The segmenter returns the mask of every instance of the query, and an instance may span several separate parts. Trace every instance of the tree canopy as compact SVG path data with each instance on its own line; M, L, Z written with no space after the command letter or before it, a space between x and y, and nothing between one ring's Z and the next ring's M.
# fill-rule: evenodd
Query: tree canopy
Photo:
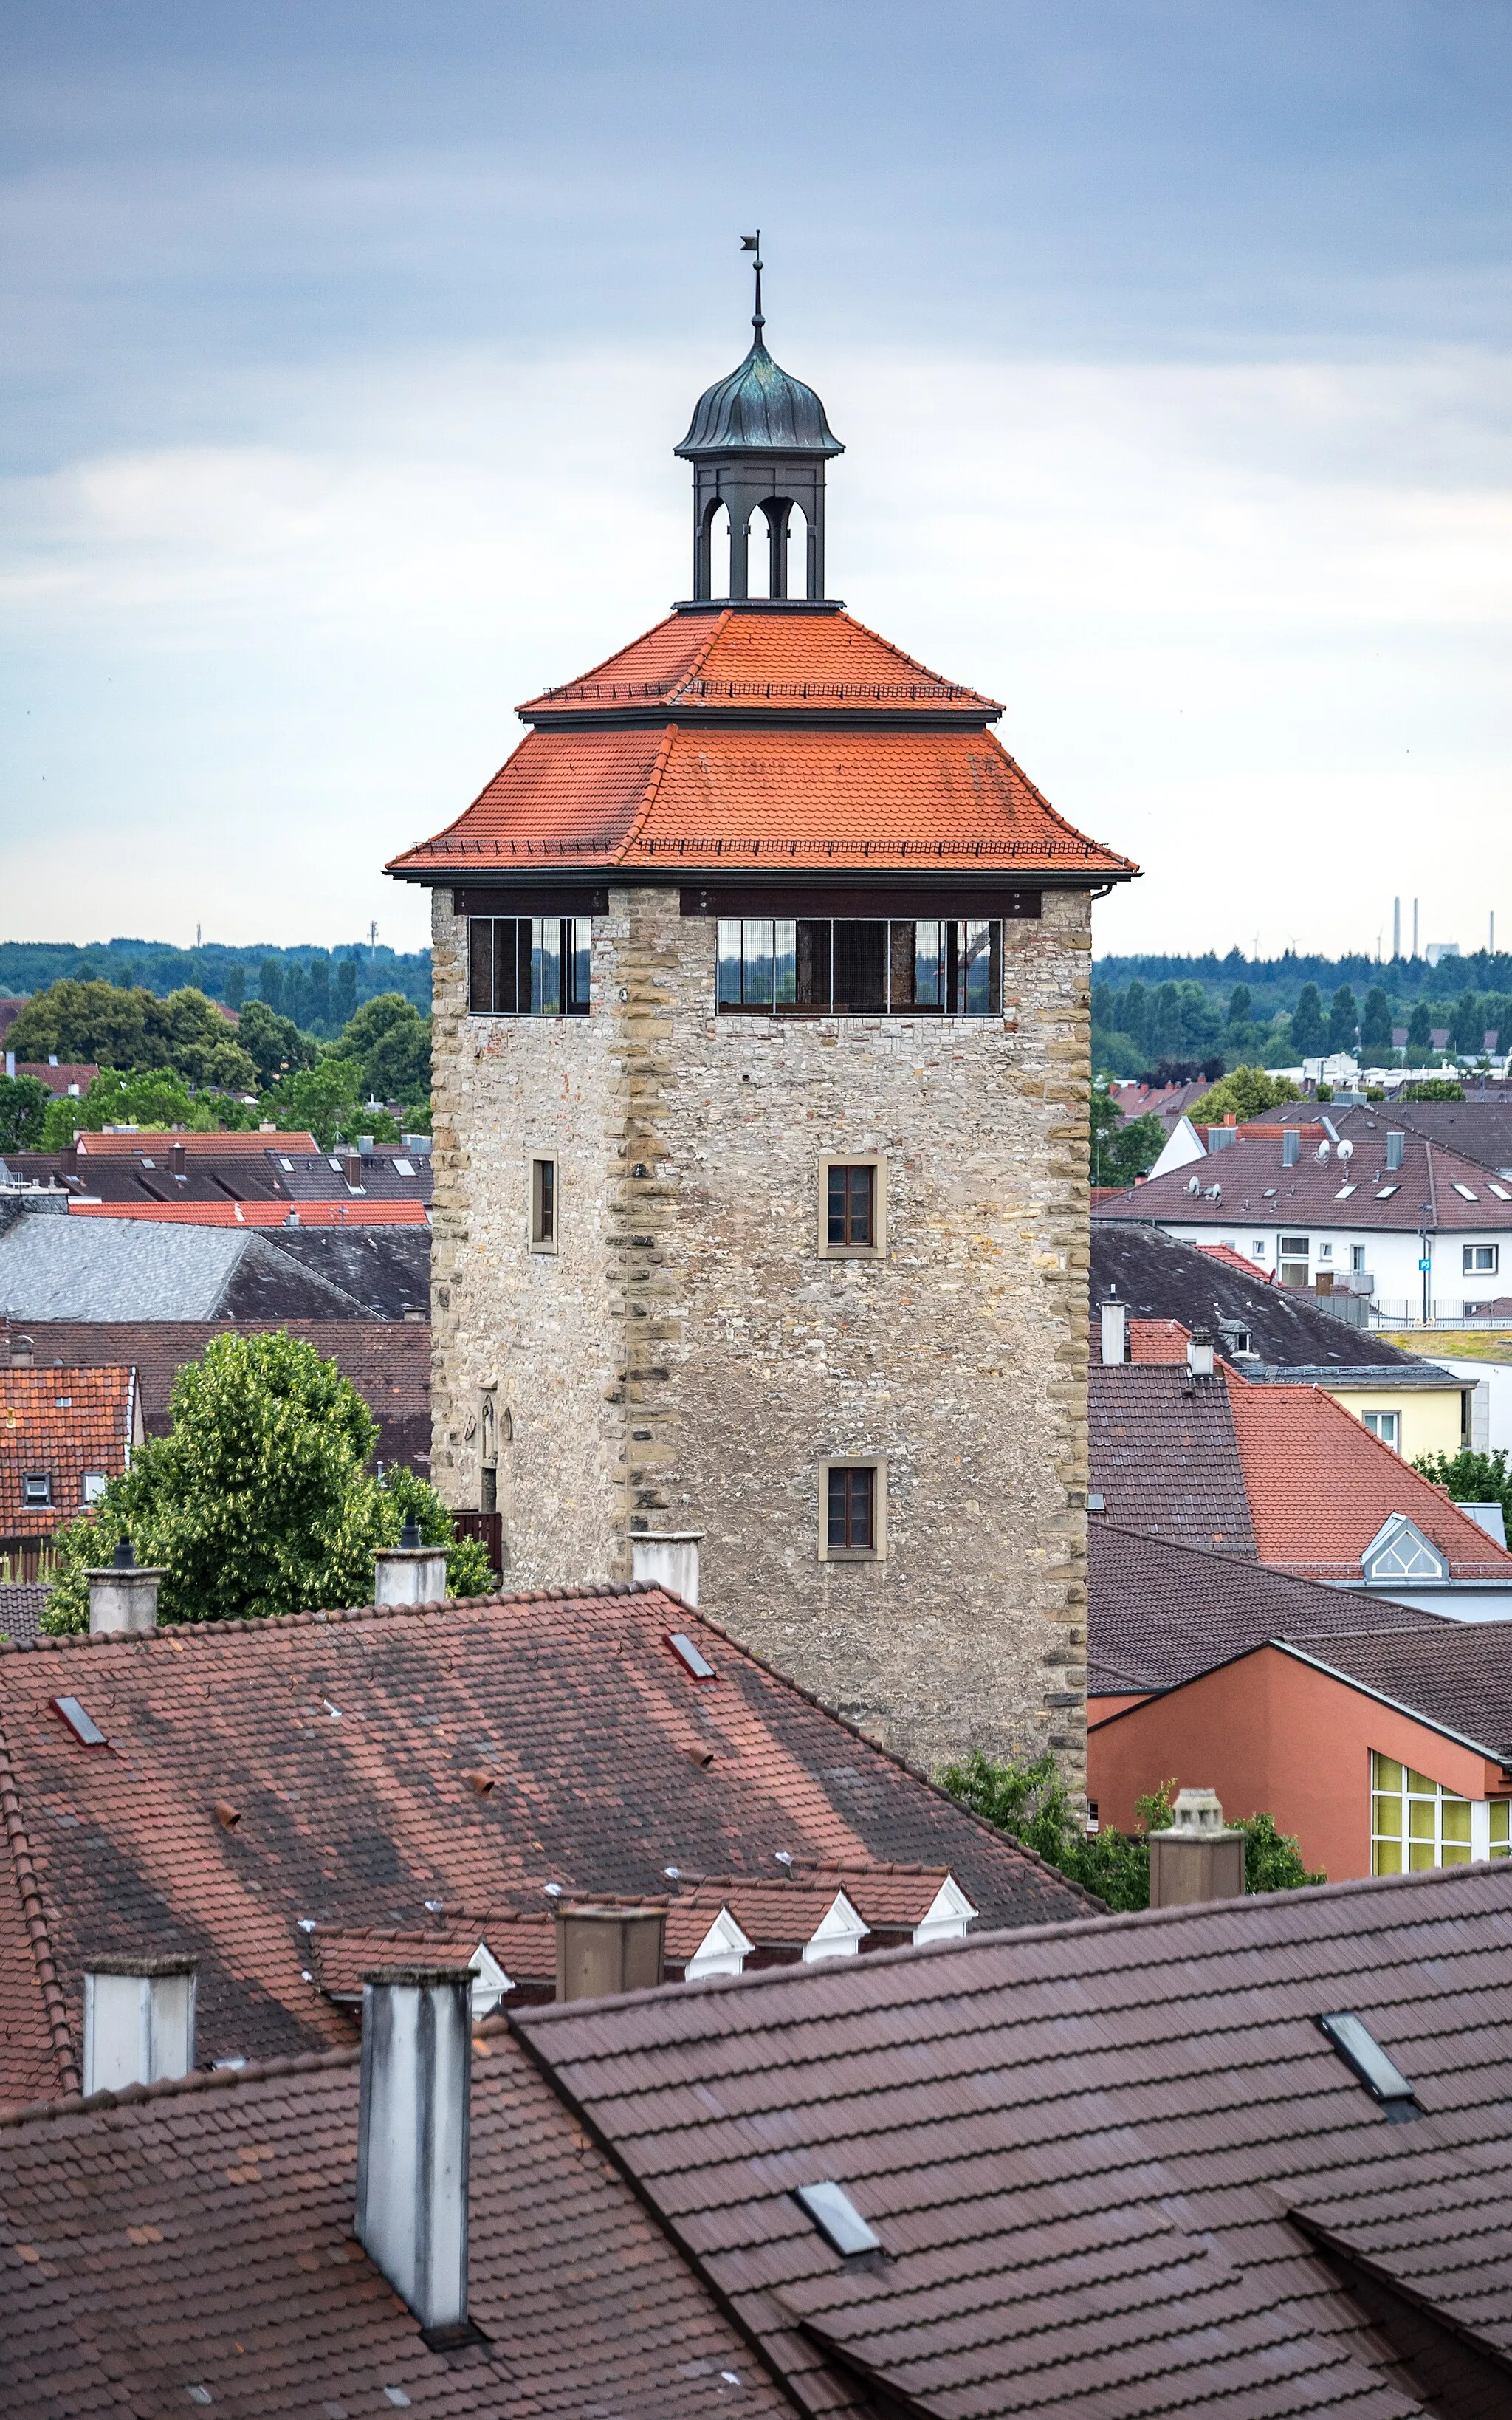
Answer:
M1205 1123L1221 1123L1230 1112L1241 1122L1252 1119L1264 1110L1302 1098L1298 1086L1288 1078L1273 1076L1258 1067L1239 1066L1218 1080L1197 1102L1195 1113Z
M431 1020L397 991L376 996L354 1014L338 1037L334 1048L343 1057L357 1061L363 1084L374 1098L428 1105L431 1089Z
M58 1533L56 1579L42 1619L44 1629L60 1633L88 1628L87 1566L107 1562L118 1540L129 1533L139 1563L161 1566L160 1619L171 1622L268 1616L372 1602L374 1551L396 1543L405 1518L417 1518L424 1544L448 1544L448 1588L455 1593L478 1593L493 1584L477 1542L455 1540L451 1517L429 1485L409 1470L391 1470L380 1482L370 1466L378 1427L356 1388L309 1342L280 1332L215 1338L174 1382L171 1433L136 1449L128 1471L111 1481L98 1509Z
M21 1061L42 1062L52 1055L71 1063L91 1063L127 1073L173 1069L193 1084L243 1091L252 1087L256 1070L234 1030L204 993L187 986L160 999L141 986L122 990L104 981L64 978L29 1000L7 1035L7 1047Z
M0 1078L0 1152L45 1148L46 1114L52 1097L46 1086L34 1077Z

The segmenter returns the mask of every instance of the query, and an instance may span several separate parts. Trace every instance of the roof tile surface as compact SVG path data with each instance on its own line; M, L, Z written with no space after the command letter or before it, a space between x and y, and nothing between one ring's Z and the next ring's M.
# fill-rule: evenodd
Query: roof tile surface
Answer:
M124 1470L131 1440L135 1392L134 1371L119 1366L85 1369L0 1369L0 1535L45 1536L80 1514L85 1502L84 1482L86 1473L114 1477ZM44 1509L24 1502L23 1481L28 1473L47 1476L51 1500Z

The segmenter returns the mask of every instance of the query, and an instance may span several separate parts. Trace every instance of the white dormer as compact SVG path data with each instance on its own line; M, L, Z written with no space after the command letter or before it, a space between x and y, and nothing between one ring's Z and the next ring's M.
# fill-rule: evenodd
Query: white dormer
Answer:
M964 1938L969 1921L979 1913L951 1876L948 1874L926 1914L914 1930L912 1939L916 1947L940 1940Z
M494 2012L505 1993L513 1988L511 1979L490 1951L486 1942L480 1942L469 1963L469 1970L474 1978L470 1993L471 2020L474 2024Z
M808 1964L830 1958L852 1958L857 1954L860 1940L871 1931L841 1889L802 1950L802 1962Z
M1364 1551L1361 1559L1363 1575L1367 1582L1443 1581L1451 1577L1447 1558L1406 1514L1394 1512Z
M685 1966L685 1979L690 1981L711 1976L738 1975L743 1971L744 1959L755 1947L727 1907L721 1906L707 1932Z

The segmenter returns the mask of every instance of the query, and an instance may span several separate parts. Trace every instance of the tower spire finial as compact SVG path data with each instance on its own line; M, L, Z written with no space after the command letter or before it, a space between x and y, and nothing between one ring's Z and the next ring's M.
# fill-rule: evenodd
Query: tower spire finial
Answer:
M758 345L764 344L763 333L764 326L762 300L762 272L764 264L760 254L761 233L759 228L754 235L743 236L741 240L742 249L754 255L753 266L755 282L754 291L755 308L751 323L755 334L755 340Z

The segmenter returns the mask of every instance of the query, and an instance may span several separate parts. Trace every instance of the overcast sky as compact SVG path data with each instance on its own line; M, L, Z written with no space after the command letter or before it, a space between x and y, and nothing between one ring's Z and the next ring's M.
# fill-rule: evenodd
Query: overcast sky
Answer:
M510 5L510 0L7 0L0 141L7 380L3 411L0 938L217 938L335 944L377 924L400 948L425 938L424 898L383 879L382 861L455 814L517 742L515 701L592 664L689 589L687 471L671 456L696 395L745 351L749 301L738 234L764 228L771 349L820 391L847 453L830 473L830 590L916 656L1005 700L1002 739L1072 822L1139 858L1146 878L1099 909L1099 948L1390 948L1392 893L1423 897L1423 938L1481 943L1492 908L1512 942L1507 755L1512 459L1508 270L1512 13L1504 0L995 0L990 5Z

